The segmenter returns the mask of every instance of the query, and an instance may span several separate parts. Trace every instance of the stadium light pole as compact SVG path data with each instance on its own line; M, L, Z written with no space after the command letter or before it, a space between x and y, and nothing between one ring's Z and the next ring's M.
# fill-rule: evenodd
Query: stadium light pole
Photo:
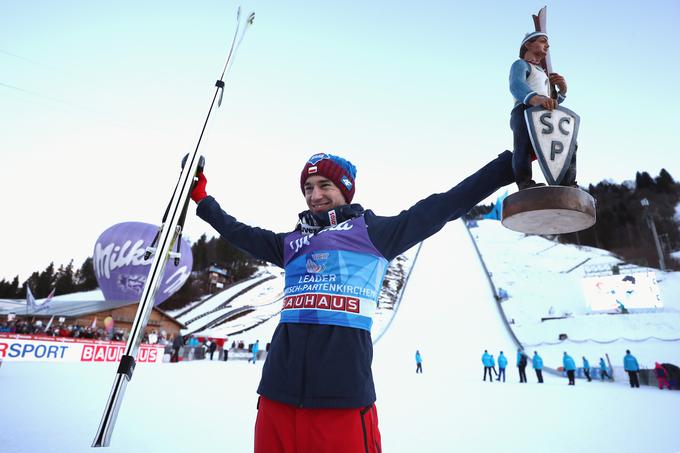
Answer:
M640 202L643 208L644 214L646 220L648 225L652 232L656 247L659 261L659 266L661 271L666 271L663 252L661 246L653 218L649 211L650 204L648 198L643 198Z

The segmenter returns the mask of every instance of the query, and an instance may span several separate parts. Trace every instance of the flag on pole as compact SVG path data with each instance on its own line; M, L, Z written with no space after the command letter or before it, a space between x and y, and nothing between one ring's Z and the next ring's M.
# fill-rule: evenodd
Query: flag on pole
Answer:
M507 197L508 193L506 190L502 195L499 195L496 202L493 206L490 212L483 216L483 219L491 219L500 221L502 218L502 212L503 200Z
M97 325L97 317L95 316L93 320L93 322L91 326L92 329L96 329Z
M36 307L36 312L44 310L48 308L51 301L55 294L56 288L53 288L53 289L44 301L40 305Z
M45 328L45 332L46 331L50 328L52 323L54 319L54 315L52 315L48 323Z
M29 286L27 284L26 289L26 298L27 306L32 309L36 309L36 304L35 299L31 291Z

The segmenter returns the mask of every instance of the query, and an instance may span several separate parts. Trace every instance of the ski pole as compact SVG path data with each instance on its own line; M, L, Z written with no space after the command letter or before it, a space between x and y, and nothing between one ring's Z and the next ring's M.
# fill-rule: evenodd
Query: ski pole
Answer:
M127 384L131 380L136 363L135 358L144 335L144 331L154 305L155 295L159 287L172 246L181 236L182 212L186 213L186 207L193 184L202 159L198 157L198 150L216 100L219 93L221 102L225 74L248 28L254 21L254 13L250 13L241 32L241 38L237 41L241 26L239 6L237 13L236 31L232 40L227 59L220 77L215 84L216 88L195 149L186 160L169 204L160 230L157 237L155 250L152 250L153 258L132 326L102 417L100 424L91 447L108 447Z

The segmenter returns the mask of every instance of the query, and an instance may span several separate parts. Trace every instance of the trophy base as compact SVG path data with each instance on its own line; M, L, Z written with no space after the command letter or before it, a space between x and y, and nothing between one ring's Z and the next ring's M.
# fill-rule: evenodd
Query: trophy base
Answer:
M508 196L503 202L502 223L506 228L523 233L544 235L569 233L583 230L595 224L596 220L596 214L595 201L591 195L578 188L559 186L543 186L521 190Z

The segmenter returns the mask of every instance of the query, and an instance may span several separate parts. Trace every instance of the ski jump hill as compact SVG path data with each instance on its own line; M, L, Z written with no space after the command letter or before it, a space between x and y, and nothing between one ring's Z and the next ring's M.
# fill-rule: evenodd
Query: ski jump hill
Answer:
M583 450L629 452L652 451L680 451L680 439L675 433L672 420L677 418L678 392L662 394L652 387L630 390L627 385L577 381L577 386L567 386L566 379L544 374L545 384L538 385L531 365L526 369L529 383L520 385L516 365L517 341L505 322L487 274L464 223L460 220L448 224L443 230L424 242L398 311L390 329L375 347L374 366L384 451L422 451L433 452L478 451L566 452ZM496 359L503 350L508 360L506 383L482 382L481 355L486 348ZM414 355L417 348L422 353L424 373L416 375ZM642 414L657 407L664 416L647 417Z
M529 367L528 384L519 384L515 364L516 344L501 315L489 282L464 223L457 220L423 243L394 319L375 345L373 369L384 452L397 453L418 452L571 452L583 450L609 452L680 452L677 422L680 392L661 391L649 386L632 390L624 383L582 382L568 387L564 378L548 375L540 386ZM252 451L257 389L262 365L231 360L227 362L202 360L137 367L127 390L108 452L166 452L170 451L235 452ZM0 440L3 451L22 452L53 451L91 452L91 443L116 368L115 364L5 362L0 370L0 382L4 407ZM481 354L485 348L497 358L501 349L509 356L506 382L482 382ZM245 332L243 336L268 341L278 319L274 317ZM415 374L415 350L422 352L424 374ZM35 407L45 414L68 414L63 416L35 417Z

